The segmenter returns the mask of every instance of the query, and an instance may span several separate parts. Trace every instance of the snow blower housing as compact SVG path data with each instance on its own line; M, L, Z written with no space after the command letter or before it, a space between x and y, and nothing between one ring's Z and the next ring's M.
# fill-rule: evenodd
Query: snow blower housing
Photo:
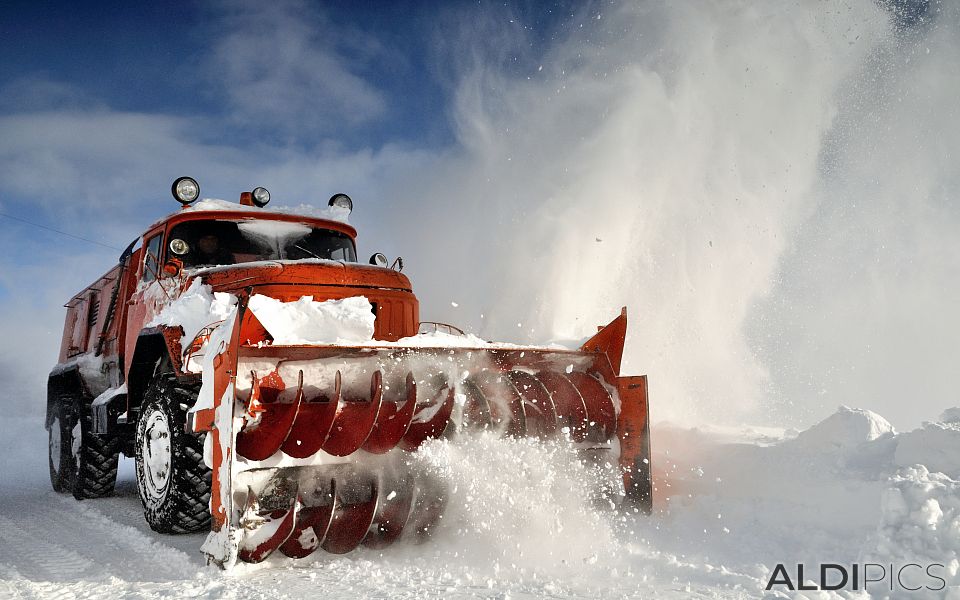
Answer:
M335 194L322 214L304 215L267 211L270 193L262 187L242 194L240 205L199 199L199 184L183 177L171 189L184 208L154 224L121 255L119 264L69 301L59 362L48 378L47 424L52 487L82 500L112 493L120 454L135 457L139 494L151 528L165 534L211 529L203 550L217 565L262 561L275 551L299 559L318 549L342 554L360 546L383 547L402 535L422 539L439 523L447 499L442 482L406 469L403 457L429 439L487 430L510 436L567 437L586 459L618 464L624 486L619 500L624 509L649 512L651 505L646 377L619 375L626 328L626 310L575 351L467 341L449 336L419 336L419 305L408 278L376 254L369 265L357 263L355 230L343 220L354 206L347 195ZM278 334L258 305L318 309L349 304L370 328L365 339L346 343L341 339L313 339L301 330Z

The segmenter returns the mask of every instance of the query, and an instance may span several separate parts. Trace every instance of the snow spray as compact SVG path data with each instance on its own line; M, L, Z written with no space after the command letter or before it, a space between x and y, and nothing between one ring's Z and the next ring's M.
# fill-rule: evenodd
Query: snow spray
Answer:
M583 8L548 38L532 40L521 18L509 32L506 19L497 19L498 36L471 21L481 40L464 44L454 110L458 150L438 160L431 174L391 190L392 227L402 232L429 230L423 242L405 251L409 271L421 298L423 318L462 324L486 338L531 341L584 338L628 305L631 314L624 372L650 373L653 418L687 422L761 420L791 425L806 425L844 403L870 407L897 422L920 420L917 408L901 402L907 386L920 386L934 416L949 402L952 344L960 335L960 317L950 304L960 291L960 213L958 209L960 125L956 100L960 84L960 6L952 2L902 8L903 3L860 0L832 8L806 3L630 3Z
M422 552L464 568L477 578L490 577L496 581L563 578L572 570L588 575L609 568L620 548L614 526L616 514L611 508L617 493L616 476L612 469L582 461L569 442L505 438L488 433L459 436L452 440L431 440L410 456L409 463L414 470L440 482L446 493L446 508L440 524L433 532L429 543L417 549L409 548L402 553L405 558ZM391 560L390 554L385 552L384 559Z

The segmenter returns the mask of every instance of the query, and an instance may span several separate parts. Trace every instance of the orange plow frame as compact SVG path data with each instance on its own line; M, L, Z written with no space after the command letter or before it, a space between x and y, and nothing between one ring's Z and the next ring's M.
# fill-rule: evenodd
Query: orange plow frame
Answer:
M226 567L238 559L258 563L275 550L298 559L319 548L339 554L363 545L382 548L400 536L401 530L412 528L419 538L429 532L443 508L443 500L411 489L393 493L383 502L374 482L351 503L341 500L344 485L334 477L312 494L324 497L326 503L313 506L303 501L307 490L293 489L289 507L262 508L254 490L234 490L237 462L262 461L278 456L302 460L314 454L345 458L361 450L374 456L398 448L412 452L427 439L443 435L453 414L456 394L462 398L461 416L466 422L498 424L505 434L547 438L562 429L581 445L618 449L625 494L621 509L649 513L651 509L650 444L646 376L619 376L627 323L625 311L575 351L534 348L426 348L391 345L347 346L273 346L268 332L247 307L248 295L242 294L234 317L224 322L221 340L204 370L204 388L212 387L212 405L191 411L186 429L195 433L209 432L212 449L211 535L203 549L213 561ZM380 368L370 374L369 396L357 397L358 384L347 385L338 368L333 383L321 390L304 385L303 369L283 381L278 373L239 372L241 359L255 364L312 362L336 365L358 359L401 365L406 358L428 357L448 360L481 354L489 367L465 380L430 390L419 384L412 371L395 379L404 383L387 386ZM250 391L237 392L238 378L250 374Z

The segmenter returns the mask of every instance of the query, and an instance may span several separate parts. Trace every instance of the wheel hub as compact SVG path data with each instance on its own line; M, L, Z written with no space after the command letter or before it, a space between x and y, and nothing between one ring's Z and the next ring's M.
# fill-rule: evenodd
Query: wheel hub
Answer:
M147 417L147 422L141 442L141 454L143 458L144 490L151 498L160 499L165 495L169 485L172 460L169 423L165 414L160 411L154 411Z
M54 472L59 474L61 466L61 428L59 418L54 418L49 430L49 448L50 462L53 468Z

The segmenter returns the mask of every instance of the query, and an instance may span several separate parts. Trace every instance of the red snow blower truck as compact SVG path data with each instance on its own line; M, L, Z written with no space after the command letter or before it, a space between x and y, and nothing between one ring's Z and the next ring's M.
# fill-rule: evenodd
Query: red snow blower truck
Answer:
M202 548L211 561L226 567L240 561L259 562L276 552L299 559L319 549L342 554L361 546L382 547L403 536L421 540L436 528L449 497L440 480L406 470L404 458L429 439L481 432L564 440L576 447L582 459L615 465L623 484L616 497L622 510L650 512L651 488L646 376L619 375L627 324L625 311L575 350L495 344L448 334L422 336L419 305L408 278L378 253L365 265L356 260L356 230L345 222L353 201L343 193L333 196L326 207L299 214L265 209L271 195L264 187L240 194L240 204L200 199L197 181L183 177L171 189L183 208L152 225L123 252L117 265L68 301L59 362L49 375L46 420L52 488L84 500L113 493L120 453L135 458L139 494L149 526L162 534L211 530ZM358 299L362 296L371 331L366 342L301 340L278 332L256 307L269 301L280 308L306 303L312 307Z

